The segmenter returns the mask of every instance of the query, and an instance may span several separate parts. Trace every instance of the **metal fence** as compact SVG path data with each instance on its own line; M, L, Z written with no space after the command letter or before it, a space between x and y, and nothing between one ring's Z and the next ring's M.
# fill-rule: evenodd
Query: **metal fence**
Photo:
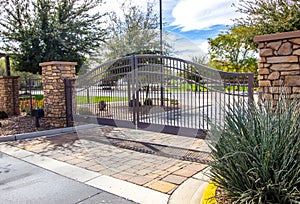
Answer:
M37 79L24 79L19 81L19 85L20 105L20 109L22 112L26 112L28 114L32 114L32 110L37 109L42 109L44 106L44 96L43 92L42 79L41 79L35 78Z
M154 131L190 136L204 137L206 132L210 128L210 124L222 122L226 105L236 102L247 102L251 103L253 99L253 73L234 73L224 72L206 67L195 63L172 57L155 55L139 55L126 57L108 62L102 65L76 80L76 88L75 93L77 101L73 111L78 119L81 116L97 123L125 127L137 128Z

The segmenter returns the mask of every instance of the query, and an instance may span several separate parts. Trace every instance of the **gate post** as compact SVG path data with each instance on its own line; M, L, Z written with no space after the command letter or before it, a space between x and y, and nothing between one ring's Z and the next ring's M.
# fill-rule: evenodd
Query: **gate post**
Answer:
M65 96L66 112L66 126L69 127L73 126L73 111L74 107L73 107L75 99L75 78L71 79L64 79L64 83L65 87L64 88L65 92Z
M67 127L66 102L65 86L64 79L71 79L75 78L75 66L78 64L75 62L67 62L53 61L51 62L46 62L38 64L42 67L42 78L44 94L44 101L45 123L46 126L57 127L57 128L62 127Z
M4 111L10 116L15 115L19 115L20 113L20 106L19 108L20 102L19 94L18 79L20 77L16 76L0 76L0 111Z
M259 100L265 100L274 102L275 105L282 93L288 96L293 99L300 99L300 31L293 31L289 32L274 34L264 35L255 37L254 40L258 45L260 58L259 63L258 73L259 93Z

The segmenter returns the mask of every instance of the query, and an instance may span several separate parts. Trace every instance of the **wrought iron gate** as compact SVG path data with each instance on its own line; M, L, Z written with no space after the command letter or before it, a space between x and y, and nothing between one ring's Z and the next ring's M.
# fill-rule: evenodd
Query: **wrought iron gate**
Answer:
M42 79L36 78L30 78L28 79L24 79L19 81L19 86L20 106L20 110L23 112L27 112L25 113L33 115L32 114L33 109L43 109L44 105L44 96L42 83Z
M76 81L76 97L77 101L75 109L73 107L74 116L83 120L95 123L123 127L136 128L154 131L196 137L203 137L210 126L208 122L217 123L221 122L224 116L224 108L228 104L232 104L236 101L242 101L251 103L253 99L253 73L232 73L224 72L206 67L195 63L172 57L156 55L136 55L122 58L108 62L80 77Z

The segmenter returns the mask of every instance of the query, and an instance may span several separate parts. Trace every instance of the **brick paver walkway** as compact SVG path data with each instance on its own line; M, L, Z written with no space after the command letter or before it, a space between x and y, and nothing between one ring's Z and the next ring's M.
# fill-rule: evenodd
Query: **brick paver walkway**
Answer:
M95 128L88 130L80 131L76 133L59 135L51 137L46 137L8 142L7 144L14 146L52 158L61 161L66 162L96 172L156 190L165 193L170 194L181 184L190 177L194 175L205 168L205 164L200 162L208 159L208 149L204 140L144 131L121 128L110 127L106 127ZM198 158L203 157L197 162L193 162L193 158Z

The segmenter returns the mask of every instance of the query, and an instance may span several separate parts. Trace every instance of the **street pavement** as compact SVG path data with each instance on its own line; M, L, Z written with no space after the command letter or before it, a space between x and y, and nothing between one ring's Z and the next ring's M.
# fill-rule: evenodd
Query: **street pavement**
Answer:
M55 204L59 203L70 204L76 203L85 204L97 203L116 204L133 204L133 202L112 194L77 181L70 179L34 165L7 155L0 152L0 203L7 204L25 203L32 204L40 203L45 204Z

